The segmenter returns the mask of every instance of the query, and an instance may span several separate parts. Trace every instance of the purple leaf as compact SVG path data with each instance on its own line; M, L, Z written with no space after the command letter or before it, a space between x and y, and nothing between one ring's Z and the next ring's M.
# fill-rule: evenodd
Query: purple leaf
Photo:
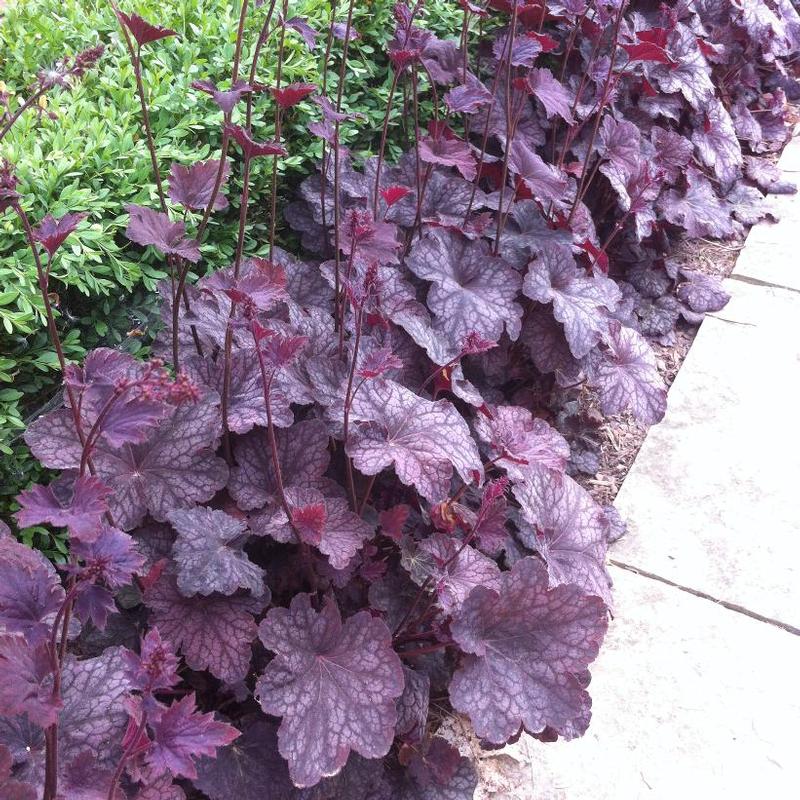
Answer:
M214 191L219 170L220 162L216 160L208 160L195 162L187 167L175 162L171 165L169 181L169 196L171 200L182 205L186 208L204 211L210 201ZM213 210L222 210L228 207L228 201L222 190L230 173L230 163L226 161L223 169L220 189L215 196Z
M572 353L577 359L585 356L600 340L608 326L609 312L615 309L620 297L619 290L614 282L602 276L589 277L578 268L569 248L548 244L537 259L531 263L523 284L523 293L540 303L552 303L554 317L564 325L564 331Z
M9 748L4 745L0 745L0 797L4 800L37 800L37 788L31 784L19 781L12 777L13 757Z
M403 675L400 659L391 648L391 634L385 623L363 610L343 621L335 601L328 599L318 613L312 608L309 594L298 594L292 599L290 607L270 610L258 630L265 647L276 654L257 683L256 694L265 712L282 718L278 734L280 753L287 759L292 780L298 786L313 786L325 776L334 775L344 767L350 751L354 750L366 758L382 758L392 744L397 717L395 701L403 691Z
M500 258L491 254L488 244L483 241L472 241L452 232L433 229L414 245L406 261L408 268L417 276L432 283L427 299L429 308L436 315L439 334L455 347L459 347L467 335L475 333L488 340L498 341L505 329L512 340L518 337L521 324L522 308L515 300L521 285L520 275Z
M313 52L316 46L317 31L310 27L306 19L302 17L296 16L289 19L285 22L285 27L294 30L300 34L309 50Z
M431 680L429 676L423 672L412 669L404 665L403 669L404 677L404 687L403 694L397 699L397 707L398 717L395 735L409 741L416 742L420 741L424 735L428 718Z
M481 479L483 472L477 448L469 433L468 427L453 405L444 400L433 402L424 399L399 384L386 380L375 380L362 387L353 404L352 418L359 422L347 444L347 451L357 469L367 475L375 475L392 464L401 483L415 487L422 496L431 502L439 502L447 497L454 468L466 483Z
M146 760L156 773L195 778L197 774L194 762L199 756L214 756L218 748L230 744L240 734L233 726L215 720L213 713L198 713L194 692L166 707L160 704L150 708L147 715L148 725L152 733L152 743L146 753Z
M242 80L237 81L227 90L220 90L213 81L207 80L197 80L192 82L191 86L195 89L209 95L225 115L230 115L243 96L252 92L254 87Z
M218 750L216 758L201 758L196 763L198 777L193 781L194 785L212 800L230 800L233 796L238 800L286 800L296 791L290 781L285 763L278 752L277 725L261 716L251 715L241 725L241 736L232 744Z
M221 511L204 507L196 507L167 513L167 518L177 532L177 537L173 546L173 557L177 566L177 581L180 592L188 596L198 594L206 596L216 592L227 595L233 594L240 588L248 588L255 597L264 593L264 571L250 561L242 549L246 535L246 523Z
M714 85L711 79L711 69L697 42L697 38L689 27L679 22L670 36L667 51L672 60L673 64L658 64L648 67L647 73L650 80L664 93L680 92L694 109L700 109L714 94Z
M3 676L3 680L0 684L0 715L11 717L20 714L25 714L32 723L46 728L57 721L61 703L53 694L52 683L53 662L47 644L43 642L37 645L28 644L22 636L0 633L0 672Z
M224 130L227 135L234 139L241 149L246 160L263 156L285 156L289 154L284 147L278 142L270 141L259 142L253 139L252 137L243 127L229 123L225 123Z
M728 184L740 177L743 160L741 148L729 113L718 99L714 98L704 105L704 120L702 126L693 133L692 140L697 148L698 155L703 164L712 169L719 180Z
M105 523L96 538L90 542L74 542L71 553L83 562L80 566L70 565L69 570L81 580L103 583L112 589L118 589L131 583L133 576L141 571L145 562L144 557L137 551L134 538Z
M132 241L144 246L152 245L165 255L177 255L193 263L199 262L200 258L199 243L195 240L187 239L185 235L185 226L183 222L171 222L167 214L129 203L126 208L130 215L130 219L125 234Z
M609 324L603 347L591 352L586 362L586 370L590 385L597 389L600 397L601 407L605 414L616 414L627 411L645 425L655 424L663 418L666 410L666 389L657 369L653 352L645 340L635 331L614 321Z
M700 238L704 237L723 238L730 236L733 232L729 209L718 197L712 185L700 171L690 165L686 172L687 190L682 194L672 189L660 197L659 206L664 216L669 222L683 227L691 238Z
M455 746L441 737L437 736L424 741L412 754L407 770L392 775L394 787L393 800L473 800L478 782L478 777L474 762L469 758L461 755Z
M429 574L433 579L439 605L449 616L460 608L472 589L477 586L499 587L500 571L496 562L469 545L464 546L460 541L445 534L438 534L420 542L419 549L431 557L432 567Z
M612 606L611 591L611 580L605 567L607 544L607 524L603 511L583 488L566 475L559 477L541 474L513 487L513 492L522 509L522 517L532 528L520 527L520 536L524 544L540 554L546 563L551 587L563 584L576 584L587 594L601 597L608 606Z
M100 480L90 476L77 477L74 481L67 475L53 481L49 486L35 485L20 494L16 500L22 508L15 515L19 526L23 528L39 524L48 523L56 527L68 527L73 538L90 540L96 536L100 528L102 516L108 508L107 499L112 490Z
M115 9L116 13L120 20L129 31L140 47L146 44L165 38L178 35L177 32L171 29L151 24L136 14L126 14Z
M352 209L346 213L340 225L340 234L339 243L342 251L346 256L357 252L361 259L381 264L398 263L398 251L400 244L397 239L397 227L393 224L373 220L372 213L366 210Z
M455 167L465 180L473 181L476 175L476 162L468 142L455 138L448 138L443 136L436 138L430 137L421 138L418 144L420 160L429 164Z
M727 303L731 295L724 289L720 280L714 276L708 275L695 271L686 271L684 275L688 279L677 287L677 295L680 300L688 305L691 310L698 313L716 312L721 310Z
M333 22L330 27L332 33L335 38L343 42L347 36L348 38L348 32L346 24L342 23L337 23ZM361 38L361 34L351 25L349 32L349 41L357 40Z
M475 420L475 429L481 439L489 445L489 454L496 464L504 469L512 480L525 481L536 475L563 473L570 454L569 446L564 438L542 419L534 418L527 409L516 406L500 406L490 408L491 417L480 413Z
M276 431L277 448L285 487L313 488L324 488L325 484L323 477L330 461L328 449L328 432L324 423L318 420L307 420L295 424L290 428ZM242 511L259 508L276 499L277 484L271 457L263 430L255 430L238 441L234 448L236 465L232 468L228 489Z
M180 682L180 677L177 672L179 661L175 655L173 646L162 639L157 627L153 626L142 639L139 654L129 651L125 651L126 675L132 688L139 691L149 693L158 690L164 690L169 689Z
M633 173L638 169L641 159L641 139L638 128L630 122L624 120L618 121L609 115L604 118L598 133L597 150L601 159L607 160L627 173Z
M520 139L512 141L509 153L508 167L512 174L519 176L534 196L541 200L551 202L563 200L568 184L566 176L555 167L546 163Z
M521 725L530 733L538 733L549 726L566 738L573 738L585 732L590 717L590 699L579 678L596 656L607 627L605 604L598 598L585 596L578 587L569 585L549 589L546 568L532 557L517 561L510 572L503 573L500 590L479 586L472 591L452 621L452 635L466 655L450 684L450 701L455 710L468 715L478 736L495 744L503 744L516 735Z
M41 243L51 258L66 239L88 215L84 213L69 213L56 220L49 213L34 229L34 239Z
M652 164L658 169L663 172L667 181L675 183L691 160L693 149L691 142L684 137L672 131L659 127L653 127L650 134L652 143L655 148L655 157Z
M253 618L269 603L269 589L258 599L249 595L228 597L220 595L185 597L178 591L175 576L169 572L163 575L157 583L145 592L145 602L151 614L151 624L156 625L163 636L180 649L188 666L195 670L207 670L221 680L231 683L243 680L249 671L252 645L257 635L257 626Z
M472 114L492 101L492 94L474 74L467 72L464 84L453 88L444 95L444 101L450 114Z
M292 526L281 508L258 514L251 519L251 528L254 534L268 535L283 543L296 541L293 529L298 532L302 541L317 548L327 557L334 569L344 569L366 542L374 533L374 529L357 515L349 510L347 501L341 498L325 497L319 490L293 487L286 490L286 497L292 517Z
M38 643L50 633L50 625L45 621L59 610L64 601L65 594L54 568L40 552L27 547L9 536L0 539L0 625L5 632L22 634L32 644Z
M529 71L526 81L526 89L542 103L548 120L555 114L561 117L568 125L572 125L575 121L572 115L572 99L563 85L553 77L552 72L546 68L534 68Z
M247 433L256 425L267 426L267 416L263 392L263 380L255 349L236 349L231 356L228 407L228 425L230 430L240 434ZM201 386L221 394L224 382L224 360L214 361L208 357L194 356L182 363L190 377ZM270 395L273 424L281 428L289 427L295 422L289 400L281 390L279 378L273 384Z

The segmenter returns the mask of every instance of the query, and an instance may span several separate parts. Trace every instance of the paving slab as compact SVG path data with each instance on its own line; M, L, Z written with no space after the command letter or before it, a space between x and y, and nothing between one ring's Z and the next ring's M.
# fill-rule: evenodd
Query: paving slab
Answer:
M800 718L800 696L796 690L797 667L800 662L800 638L777 627L753 619L654 580L612 567L618 613L592 672L593 720L583 739L545 744L526 737L510 750L529 765L529 787L517 793L523 800L704 800L758 798L781 800L798 796L800 761L797 757L797 725Z
M728 279L726 287L733 297L726 308L705 320L669 394L666 420L651 429L614 503L628 523L630 532L613 548L614 559L800 629L800 427L795 416L800 392L800 293Z

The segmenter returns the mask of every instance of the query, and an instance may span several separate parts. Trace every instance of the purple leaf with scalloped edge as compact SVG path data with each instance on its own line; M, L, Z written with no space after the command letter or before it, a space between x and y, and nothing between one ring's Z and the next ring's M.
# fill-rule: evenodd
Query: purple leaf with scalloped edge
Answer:
M312 608L309 594L298 594L293 597L289 608L271 609L258 628L264 646L276 654L257 683L256 694L265 713L283 717L278 734L280 753L287 759L292 780L298 786L312 786L326 776L333 775L343 768L350 752L354 750L367 758L382 758L392 744L397 717L395 701L403 691L403 675L400 659L391 647L391 633L384 622L372 617L368 611L360 611L343 622L335 601L329 598L318 613Z
M242 434L249 432L255 425L267 426L267 416L263 392L263 381L255 349L236 349L231 355L228 409L228 426L231 431ZM214 361L210 358L196 355L181 363L186 372L196 383L221 395L224 382L224 364L222 360ZM274 381L270 394L273 424L282 428L290 427L295 420L288 398L281 391L278 381Z
M537 199L544 201L553 202L563 200L568 186L566 175L554 166L548 164L520 139L512 141L509 152L508 167L510 172L521 178L527 187Z
M31 784L17 780L12 776L13 760L13 756L9 748L4 745L0 745L0 797L3 800L37 800L37 788Z
M730 295L724 288L719 278L696 271L684 271L686 281L677 286L677 295L680 300L688 305L691 310L698 313L703 313L720 311L730 299Z
M730 210L723 201L719 199L710 181L697 169L690 164L685 173L687 185L686 191L682 193L672 189L662 195L659 199L659 207L666 220L685 229L690 238L710 237L715 238L725 238L731 235L734 230L730 217Z
M548 120L555 114L561 117L569 126L575 122L572 112L572 99L563 85L556 79L548 68L534 68L529 71L526 80L526 89L542 103Z
M444 95L444 101L450 113L455 114L463 113L472 114L492 101L492 94L474 74L467 72L464 84L453 88Z
M625 120L618 121L610 115L606 115L598 132L596 148L600 158L611 162L626 172L635 172L641 160L641 138L638 128L632 123Z
M490 407L491 418L482 413L475 417L475 429L479 437L489 445L489 454L496 464L504 469L512 480L523 481L537 474L563 473L570 454L569 446L564 438L544 420L533 417L530 411L518 406Z
M609 312L614 310L620 298L619 290L613 281L602 276L590 277L578 268L569 249L563 246L547 244L537 259L531 263L523 283L523 292L532 299L544 304L552 303L554 317L564 325L564 331L572 353L577 359L585 356L600 340L608 326Z
M65 594L57 574L51 563L37 550L31 549L11 537L2 537L0 541L0 627L6 632L22 634L34 645L48 636L51 627L45 621L57 612L64 602Z
M431 681L429 676L423 672L415 670L403 664L404 682L403 694L397 699L397 707L398 717L395 731L395 735L407 741L414 742L420 741L424 735L428 717Z
M697 128L692 135L692 140L696 146L699 157L703 164L712 169L719 180L726 183L736 180L740 175L743 161L742 152L730 115L719 99L713 98L704 105L704 120L701 127Z
M287 800L296 791L291 783L285 763L278 752L277 733L277 724L261 716L251 715L240 723L241 735L234 743L218 750L215 758L202 757L196 763L198 776L193 782L195 786L212 800L230 800L233 796L239 800Z
M67 527L74 538L89 540L95 537L99 531L103 514L108 508L107 499L112 490L96 477L84 476L73 479L67 475L53 481L49 486L35 485L24 491L16 498L21 508L15 515L20 528L38 524L48 523L56 527Z
M152 742L145 754L145 759L157 774L168 774L190 778L196 778L195 759L201 756L214 756L219 748L229 744L239 736L239 731L231 725L216 720L213 713L198 713L194 692L166 707L159 703L148 708L147 723L152 735Z
M460 607L473 588L477 586L499 587L500 571L495 561L473 548L446 534L436 534L419 543L419 549L431 557L430 576L433 580L439 606L448 614L452 614Z
M3 676L3 680L0 684L0 715L11 717L20 714L26 714L31 722L46 728L57 721L61 703L53 694L52 684L53 664L47 644L43 641L36 645L29 644L22 636L0 633L0 672Z
M310 488L289 487L285 493L294 526L303 541L317 548L327 557L334 569L344 569L366 542L374 533L374 529L358 515L350 511L346 500L336 497L326 497L318 490ZM268 535L280 542L286 543L297 540L283 509L277 508L266 511L251 518L250 527L254 534ZM313 525L309 517L309 513L313 514Z
M118 11L115 7L115 13L134 38L140 47L144 45L167 37L178 36L177 32L171 29L152 24L135 14L128 14Z
M605 605L599 597L586 597L578 587L570 585L549 588L547 570L535 558L525 558L515 563L511 571L503 573L500 591L481 586L474 588L451 623L452 636L466 654L450 683L450 699L454 710L468 715L478 736L495 744L503 744L516 735L522 725L529 733L537 733L549 726L566 739L582 735L588 725L591 701L579 678L596 656L608 625Z
M365 475L375 475L391 465L402 483L414 486L419 493L430 502L439 502L447 497L454 468L466 483L482 479L483 471L478 451L464 420L452 404L444 400L432 402L420 397L407 388L389 380L376 380L364 385L353 401L351 418L358 422L345 448L355 467Z
M461 755L454 745L438 735L425 741L413 752L407 769L399 773L392 774L394 792L392 796L393 800L473 800L478 782L478 776L474 762L469 758Z
M435 138L429 136L421 138L418 145L420 159L423 163L456 168L463 178L470 181L474 179L477 173L476 161L469 144L462 140L455 138L449 138L442 136Z
M575 584L588 594L601 597L608 606L612 607L611 580L605 566L607 546L607 525L603 511L583 488L567 475L560 477L537 475L514 487L513 492L522 509L522 517L532 528L520 527L520 538L526 546L540 553L547 566L550 585Z
M285 487L324 488L326 483L323 477L330 461L327 426L321 421L312 419L299 422L290 427L276 431L277 449ZM260 508L275 499L277 488L276 479L270 451L263 430L255 430L235 443L234 450L236 465L232 468L228 488L242 511Z
M491 254L489 246L485 241L471 241L458 234L435 228L415 244L406 260L406 266L417 276L432 283L426 303L437 318L439 334L458 349L468 333L476 333L487 340L498 341L505 329L513 341L519 336L523 308L514 301L522 283L518 273L500 258Z
M130 218L125 234L130 240L143 246L155 246L162 254L179 256L193 263L199 262L200 258L199 243L195 240L186 238L186 231L184 222L172 222L166 213L129 203L125 207L129 214Z
M651 140L655 150L655 156L653 160L653 165L664 173L667 180L671 183L675 183L692 158L693 150L691 142L686 138L672 131L659 127L652 127L650 134Z
M713 97L715 89L711 77L711 69L698 44L697 38L691 29L679 21L669 37L667 52L674 63L670 64L644 65L645 73L650 81L665 94L680 92L694 109L702 108Z
M598 391L602 410L606 414L616 414L627 410L642 423L649 425L659 422L664 416L666 409L666 389L657 369L654 355L650 347L639 333L612 320L609 327L603 346L591 352L586 360L586 368L589 384Z
M84 213L69 213L57 219L49 214L43 218L39 225L33 229L33 238L43 246L51 258L65 240L88 215Z
M216 159L196 162L188 166L173 162L170 169L169 184L169 196L171 200L184 206L185 208L204 211L212 197L220 166L220 162ZM229 203L223 191L224 186L230 173L230 164L226 161L224 166L219 190L215 196L213 210L222 210L228 207Z
M264 590L264 571L249 560L242 548L246 535L247 527L245 522L222 511L205 507L168 511L167 518L177 533L173 549L173 557L177 567L177 582L180 591L187 596L198 594L206 596L216 592L227 595L233 594L240 589L249 589L254 596L260 596Z
M191 83L191 87L209 95L214 101L223 113L227 115L231 113L243 96L252 92L254 87L242 80L238 80L227 90L220 90L212 80L196 80Z
M232 596L217 595L185 597L179 592L174 574L167 572L145 592L145 603L151 614L151 623L157 626L162 635L181 650L188 667L195 670L207 670L221 680L231 683L243 680L249 671L251 658L251 647L257 636L257 626L253 618L270 602L269 588L259 599L250 595Z

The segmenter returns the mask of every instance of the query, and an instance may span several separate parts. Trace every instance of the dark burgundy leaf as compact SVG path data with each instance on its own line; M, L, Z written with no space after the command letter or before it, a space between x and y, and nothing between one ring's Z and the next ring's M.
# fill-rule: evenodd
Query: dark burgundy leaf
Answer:
M335 601L327 600L319 613L312 608L309 594L298 594L293 598L289 609L271 609L258 629L265 646L276 654L257 683L256 694L265 712L283 718L278 733L280 753L287 759L292 780L298 786L313 786L323 777L335 774L344 767L351 749L368 758L383 758L391 745L397 720L395 701L402 693L404 680L400 660L391 647L391 634L385 623L363 610L343 622Z
M292 83L285 86L271 88L270 91L276 103L280 108L285 110L293 107L312 94L317 91L317 85L308 83Z
M503 573L499 591L481 586L474 588L454 618L451 628L453 637L466 654L450 685L450 699L455 710L468 715L477 734L493 744L504 744L523 727L529 732L538 733L549 725L565 738L573 738L585 732L590 717L590 699L579 678L596 656L607 627L606 609L601 599L584 595L579 588L570 584L549 589L546 568L534 558L524 558L516 563L510 572Z
M200 252L198 242L185 237L185 226L183 222L172 222L165 213L156 211L140 206L130 204L125 207L131 216L125 234L132 241L144 246L150 245L154 246L165 255L176 255L194 263L200 261Z
M554 78L552 72L546 68L534 68L529 71L526 81L526 89L538 99L542 104L548 119L557 113L569 126L575 123L572 113L572 99L562 84Z
M219 170L219 160L208 160L193 163L187 167L175 162L171 165L169 181L169 196L171 200L182 205L187 208L197 210L204 210L210 201L215 187ZM222 210L228 207L228 201L223 191L225 183L230 173L230 163L226 161L223 169L220 189L215 196L213 210Z
M289 154L284 147L278 142L269 141L261 142L256 141L252 137L243 127L226 122L224 130L239 146L242 149L245 159L250 159L263 156L285 156Z
M51 258L66 239L88 215L84 213L69 213L56 220L49 213L34 229L34 239L41 243Z
M116 11L118 17L134 38L139 46L165 38L179 35L174 30L149 23L141 17L135 14L126 14L120 11Z

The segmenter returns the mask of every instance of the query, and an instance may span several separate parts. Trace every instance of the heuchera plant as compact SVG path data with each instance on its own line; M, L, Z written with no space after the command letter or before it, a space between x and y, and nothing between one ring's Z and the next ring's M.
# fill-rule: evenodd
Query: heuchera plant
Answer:
M167 46L175 32L114 8L134 71L158 192L158 209L129 205L129 239L162 252L173 276L163 287L163 325L148 363L106 348L92 352L81 366L64 362L49 287L50 265L81 216L28 222L10 163L0 170L0 208L17 214L35 258L50 330L64 372L64 404L31 423L25 439L40 462L61 477L22 492L17 522L68 528L71 558L59 568L0 530L0 789L14 798L230 798L467 799L478 784L475 765L439 734L444 715L463 714L486 747L501 747L526 731L544 741L581 736L590 722L589 671L604 638L612 598L605 551L621 524L571 477L597 463L591 428L603 414L629 413L646 426L662 419L667 397L649 341L669 343L679 317L693 322L727 302L718 281L676 266L667 257L678 236L730 237L764 215L762 191L787 190L776 169L757 156L779 150L786 138L786 92L795 90L788 66L800 43L800 19L788 0L649 3L519 0L464 1L461 38L442 41L420 26L422 3L395 6L396 29L387 49L392 85L376 157L358 165L341 143L341 127L359 121L341 108L349 45L358 40L351 0L322 35L275 0L263 9L244 0L230 77L209 76L193 84L222 110L220 157L170 169L165 188L150 129L142 48ZM304 181L285 215L305 250L293 255L278 247L277 163L292 147L281 135L286 116L312 111L309 128L324 141L321 173ZM212 264L195 280L209 217L238 204L239 228L233 264ZM282 66L285 36L299 36L313 53L325 46L322 86L284 83ZM397 164L384 158L395 98L403 89L414 142ZM252 160L271 160L271 200L266 209L248 207ZM247 225L267 211L270 259L250 258L245 251ZM81 73L98 49L43 74L30 97ZM243 78L244 31L248 13L262 15L249 73ZM276 55L276 82L259 84L259 58L268 50ZM274 120L268 140L253 130L255 111ZM239 200L224 193L233 169L243 177ZM433 100L433 118L420 120L418 97L425 91ZM336 92L328 93L328 64L339 64Z

